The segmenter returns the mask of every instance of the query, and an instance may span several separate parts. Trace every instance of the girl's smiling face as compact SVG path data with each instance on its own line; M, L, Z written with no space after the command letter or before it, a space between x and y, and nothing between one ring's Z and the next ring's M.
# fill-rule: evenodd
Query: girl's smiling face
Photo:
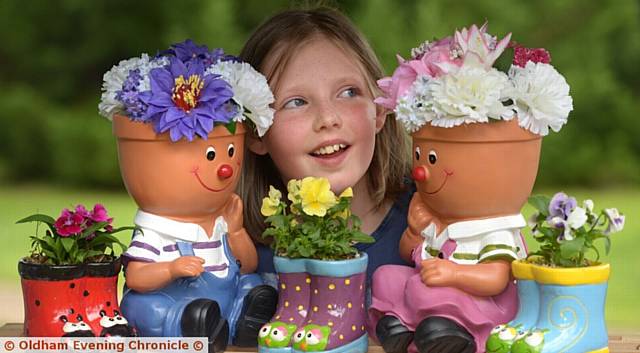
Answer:
M328 177L334 192L339 192L350 186L355 186L365 175L372 159L376 134L383 126L385 117L383 109L377 110L363 71L352 57L328 39L318 36L300 47L276 78L277 84L271 83L276 100L274 106L276 111L274 123L261 141L253 141L249 146L252 151L259 154L269 153L284 182L294 178L299 179L307 176ZM272 70L267 59L265 71Z

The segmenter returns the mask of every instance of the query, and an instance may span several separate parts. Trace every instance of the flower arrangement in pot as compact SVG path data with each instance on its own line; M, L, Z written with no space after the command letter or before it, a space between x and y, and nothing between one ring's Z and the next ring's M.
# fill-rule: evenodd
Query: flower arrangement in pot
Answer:
M585 200L580 207L575 198L560 192L551 197L537 196L529 198L529 202L536 210L529 222L534 239L540 247L525 259L512 262L513 273L517 280L520 301L518 313L511 322L495 327L487 343L487 352L497 353L554 352L608 352L608 337L604 317L604 307L610 268L609 264L601 263L597 242L604 243L605 254L609 253L611 241L610 235L624 229L625 217L616 208L607 208L595 213L593 200Z
M527 224L520 211L530 194L537 174L542 137L552 130L557 132L566 122L573 107L567 82L550 63L550 55L543 49L528 49L511 42L511 33L500 39L488 33L486 24L457 30L453 35L433 42L426 42L413 50L410 59L401 59L393 75L377 82L384 94L375 102L394 112L413 138L413 175L417 188L410 205L407 228L400 241L401 256L416 265L414 269L392 265L382 266L374 273L372 283L372 304L369 309L372 336L377 338L386 352L418 351L422 353L438 351L438 347L447 347L447 352L458 353L483 352L492 328L514 318L518 303L517 291L511 276L511 262L526 257L524 240L519 231ZM514 48L508 73L501 71L493 65L499 57L505 58L509 47Z
M274 263L278 277L279 297L278 308L271 322L263 326L259 334L259 352L366 352L369 345L365 328L365 280L368 255L359 252L352 246L358 242L369 243L374 241L372 237L360 231L360 220L349 211L353 195L352 188L347 188L337 198L331 190L328 179L308 177L301 180L290 180L287 186L289 204L283 202L281 192L271 185L268 197L264 198L261 211L268 226L262 236L274 239L272 245L275 254Z
M122 61L105 74L100 113L113 122L113 131L117 141L119 165L125 186L139 208L133 222L142 230L135 233L127 251L123 256L127 286L121 305L124 315L142 336L192 336L208 338L210 352L223 351L229 343L243 346L256 345L258 329L272 317L277 301L277 292L254 273L257 263L256 249L244 228L242 200L234 193L242 168L245 131L252 130L262 137L273 121L273 96L265 78L248 64L217 49L213 50L186 39L153 57L146 55Z
M112 228L113 218L108 217L107 210L100 204L96 204L90 211L82 205L77 205L73 211L65 208L57 219L43 214L35 214L20 220L16 223L36 222L47 226L43 235L40 227L36 227L36 234L30 237L32 248L30 255L21 259L17 265L21 278L25 313L24 332L26 336L54 337L65 336L132 336L134 333L120 314L117 296L117 279L121 265L120 258L116 255L114 246L118 245L123 252L127 247L113 235L119 231L135 229L132 227Z

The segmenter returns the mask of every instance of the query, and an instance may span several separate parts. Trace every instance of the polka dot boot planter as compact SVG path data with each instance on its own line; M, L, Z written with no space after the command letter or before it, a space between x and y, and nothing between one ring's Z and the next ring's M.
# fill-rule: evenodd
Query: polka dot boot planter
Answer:
M368 342L365 324L366 311L364 306L366 269L368 261L367 255L363 252L359 257L347 260L328 261L312 259L290 259L276 256L273 261L279 277L279 299L278 308L271 322L264 326L259 333L259 351L264 353L309 352L367 352Z
M50 265L30 263L21 258L18 264L22 287L25 313L24 326L24 335L31 337L49 337L72 336L81 337L104 336L133 336L126 320L120 314L117 296L117 280L121 265L119 258L111 262L82 264L78 265Z

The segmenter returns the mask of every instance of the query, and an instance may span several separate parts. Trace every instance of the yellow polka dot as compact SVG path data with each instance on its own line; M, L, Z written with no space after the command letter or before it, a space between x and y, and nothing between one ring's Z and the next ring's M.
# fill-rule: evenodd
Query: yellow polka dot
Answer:
M332 327L334 325L333 322L330 321L326 324L330 327Z
M292 318L291 316L289 319L290 322L293 322L294 320L293 316Z
M281 289L286 289L286 286L283 282L281 285Z
M311 280L308 276L305 281L308 285L309 284L311 283Z
M341 333L339 336L340 341L341 340L345 339L344 338L344 337Z
M296 286L295 289L295 291L300 292L301 291L301 287L300 286Z
M279 315L278 315L274 317L276 318L274 319L278 320L282 317Z
M331 285L330 283L328 287L329 289L330 290L334 290L335 288L335 286L332 282Z
M345 285L350 285L350 279L345 279L345 282L344 280Z
M348 308L352 308L352 303L350 302L348 302L347 305Z
M314 306L313 309L314 312L318 312L318 309L320 309L316 306Z
M328 309L331 309L332 307L331 303L330 305L329 303L327 306Z
M290 305L288 301L285 301L284 305L285 307L289 307L289 305Z
M318 294L318 289L314 289L314 294Z
M299 312L300 311L304 309L303 305L299 305L298 308Z
M363 331L365 331L365 327L363 324L361 327L362 332Z
M356 325L352 325L351 329L353 330L351 331L356 331L357 329Z
M362 290L363 288L362 284L361 286L360 284L359 289Z
M312 322L311 318L310 320L307 321L308 324L311 324Z

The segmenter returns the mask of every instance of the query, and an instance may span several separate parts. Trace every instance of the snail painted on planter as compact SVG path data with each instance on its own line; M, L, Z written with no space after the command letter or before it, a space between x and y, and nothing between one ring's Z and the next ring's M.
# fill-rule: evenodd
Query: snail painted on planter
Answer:
M263 135L273 119L273 112L268 105L274 100L265 79L248 65L222 53L220 49L212 51L188 41L173 46L161 56L149 60L146 55L122 62L105 75L105 91L100 109L104 116L112 118L122 176L128 191L139 207L134 221L140 229L134 235L128 251L123 255L126 262L126 288L121 307L122 313L141 336L208 336L210 351L223 351L229 342L239 345L256 345L259 327L270 319L275 309L277 295L274 289L263 284L259 276L251 273L255 270L257 258L255 247L243 227L242 202L234 192L239 178L243 158L245 126L256 129L259 135Z
M565 123L572 104L565 79L550 65L547 51L518 48L508 75L491 67L509 44L510 34L500 41L486 32L486 25L479 28L475 26L433 43L428 42L413 50L411 59L401 62L393 77L380 80L379 84L386 95L376 102L394 111L413 136L414 174L417 189L410 206L407 228L400 243L401 256L415 263L415 269L390 265L379 268L373 277L370 333L378 339L386 352L440 352L463 353L484 352L487 339L495 325L512 320L518 309L517 289L511 275L511 261L526 257L525 244L519 230L527 224L520 212L532 189L537 171L542 137L551 129L557 131Z

